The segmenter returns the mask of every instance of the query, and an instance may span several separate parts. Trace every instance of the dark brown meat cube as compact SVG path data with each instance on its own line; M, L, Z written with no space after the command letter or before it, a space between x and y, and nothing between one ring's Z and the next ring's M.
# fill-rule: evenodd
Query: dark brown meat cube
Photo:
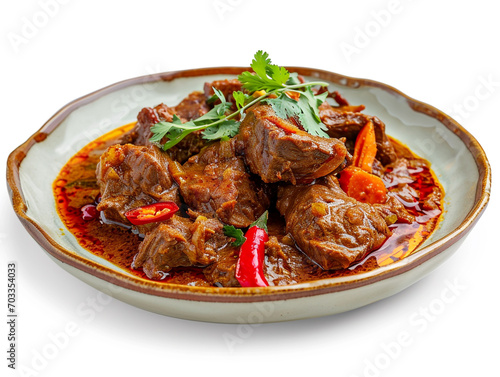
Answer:
M187 205L196 212L209 216L215 216L225 223L239 227L246 227L258 218L269 206L269 200L264 188L250 177L246 170L243 158L236 155L233 140L214 143L205 148L198 154L190 158L183 166L178 168L179 173L173 175L179 184L182 196Z
M220 285L224 287L239 287L240 285L235 275L236 264L239 252L237 247L227 247L219 251L216 262L206 267L203 271L206 278L212 285Z
M147 107L142 109L138 114L136 126L129 132L123 136L121 143L129 143L146 146L152 144L149 139L152 137L151 128L153 125L161 121L172 122L174 114L178 116L182 123L196 119L208 112L210 109L206 102L204 93L200 92L194 92L189 95L175 107L170 107L164 104L160 104L154 108ZM171 158L177 161L184 162L191 156L199 152L205 143L201 137L201 132L193 132L185 138L178 144L167 151Z
M177 105L174 109L175 114L180 118L183 123L192 120L196 119L207 113L210 109L206 102L206 96L201 92L195 91L190 94Z
M190 245L189 241L190 235L189 228L191 220L175 216L167 222L163 223L156 227L153 231L149 232L139 246L139 250L134 259L131 268L138 269L142 267L145 274L151 279L160 280L165 277L165 273L169 271L174 267L185 266L191 266L192 264L187 255Z
M137 146L129 144L123 145L114 145L108 148L101 156L96 169L96 175L102 199L96 209L103 212L106 220L131 226L125 216L126 212L134 208L160 201L172 201L179 203L178 187L171 177L168 169L169 161L167 156L155 146ZM150 228L146 226L142 230Z
M189 219L176 216L164 222L148 233L139 247L139 251L132 264L133 268L137 269L141 267L147 276L152 279L159 280L163 278L168 271L175 267L200 266L206 266L216 261L217 251L228 243L229 239L223 233L223 226L217 219L210 219L200 216L193 222Z
M330 173L340 166L345 160L347 153L345 145L337 139L317 137L300 130L291 133L276 125L272 120L277 118L270 105L259 105L249 110L241 124L239 137L243 144L245 159L252 172L259 175L264 182L269 183L281 181L288 181L294 183L304 181L311 181L316 178L324 176Z
M268 241L265 245L264 275L271 286L285 285L298 283L302 280L304 275L317 275L318 270L321 271L317 264L313 263L309 258L294 247L278 241L278 237L270 236Z
M391 233L382 215L373 207L367 204L359 202L347 196L340 187L336 178L331 175L310 186L286 186L279 189L277 207L281 214L285 216L287 230L304 253L326 270L346 268L354 262L361 259L369 252L380 247L385 240Z
M376 117L357 112L346 111L341 108L332 107L326 100L319 108L320 117L322 121L328 129L327 133L332 137L337 138L345 137L347 140L347 144L350 148L352 152L356 138L361 129L370 121L374 124L377 147L377 159L381 161L384 166L396 160L397 157L392 144L385 133L385 124Z
M172 122L173 118L174 110L163 103L154 108L148 107L143 108L139 113L137 117L137 122L134 128L122 137L121 143L129 143L142 146L152 145L149 139L153 136L152 135L150 128L155 124L161 121Z

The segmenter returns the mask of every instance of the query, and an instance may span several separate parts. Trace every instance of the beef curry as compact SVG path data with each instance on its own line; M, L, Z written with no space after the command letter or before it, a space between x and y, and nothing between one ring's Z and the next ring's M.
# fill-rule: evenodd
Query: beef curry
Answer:
M238 276L237 269L245 246L235 244L235 238L228 228L247 230L264 214L268 214L266 236L262 249L261 274L269 285L285 285L332 277L359 274L402 259L414 252L436 227L442 212L443 191L428 163L385 133L385 124L375 116L363 113L363 105L353 106L339 93L315 87L312 92L323 99L316 109L326 136L307 132L296 116L280 116L272 101L259 101L242 110L232 95L240 91L251 101L259 95L247 90L240 80L230 79L206 83L203 91L193 92L175 106L160 105L141 109L136 122L117 129L91 142L68 161L53 184L58 212L64 224L85 249L140 277L166 283L206 286L233 287L246 286ZM214 139L204 138L202 130L191 132L166 150L162 147L170 138L165 136L154 138L155 124L184 125L202 118L227 98L226 114L232 110L237 113L230 125L239 124L236 134ZM285 94L292 100L298 98L292 93Z

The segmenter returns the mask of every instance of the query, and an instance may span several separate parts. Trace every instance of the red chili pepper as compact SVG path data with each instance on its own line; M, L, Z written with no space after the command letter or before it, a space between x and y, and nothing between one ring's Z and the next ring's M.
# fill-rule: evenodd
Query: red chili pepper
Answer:
M265 244L269 238L267 232L267 218L268 214L267 210L257 221L253 223L245 234L246 240L242 245L240 249L239 258L236 265L236 278L242 287L260 287L269 286L263 272Z
M82 215L82 219L86 221L89 221L94 219L98 217L99 215L99 211L97 211L96 206L92 204L90 204L83 206L81 209Z
M175 202L159 202L148 205L142 206L128 211L124 214L130 222L135 225L141 225L153 222L163 221L168 219L172 217L179 209Z

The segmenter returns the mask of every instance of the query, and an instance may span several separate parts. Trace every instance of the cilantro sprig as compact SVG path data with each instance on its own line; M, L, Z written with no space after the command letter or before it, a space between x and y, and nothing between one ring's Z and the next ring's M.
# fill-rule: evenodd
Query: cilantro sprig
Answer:
M272 64L268 54L260 50L254 55L251 65L253 73L247 71L237 76L243 87L248 93L236 90L232 93L237 109L230 113L231 103L227 101L222 92L213 87L215 95L208 101L214 102L218 99L220 103L216 105L208 112L197 119L182 123L178 116L174 114L172 122L159 122L151 127L152 136L150 141L160 144L163 139L167 139L162 147L165 151L174 146L191 133L197 131L202 131L202 137L207 140L225 140L235 136L239 131L240 122L235 120L238 114L243 115L246 109L261 101L271 105L277 116L285 119L294 118L299 121L305 131L317 136L328 137L326 133L326 127L320 120L318 106L326 100L327 92L317 95L311 89L315 86L328 86L327 82L299 82L297 73L291 73L285 68ZM298 101L290 97L287 93L298 93Z
M255 73L256 74L246 71L238 76L238 80L242 83L244 88L251 92L263 90L269 92L282 89L286 87L286 84L291 74L283 67L272 64L267 53L260 50L254 55L251 66Z

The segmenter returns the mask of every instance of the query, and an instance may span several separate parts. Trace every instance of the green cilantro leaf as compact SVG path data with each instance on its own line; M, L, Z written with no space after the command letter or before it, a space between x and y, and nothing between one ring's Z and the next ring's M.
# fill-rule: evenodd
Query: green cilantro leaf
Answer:
M234 91L232 95L235 100L236 105L238 109L239 110L240 110L249 102L254 99L254 97L245 93L241 91Z
M225 225L223 228L224 234L229 237L235 238L235 240L232 244L232 246L240 247L246 240L246 238L242 230L234 227L234 226Z
M231 108L231 103L225 101L215 106L212 109L200 117L192 121L195 125L199 126L204 124L208 124L215 120L220 120L225 118L225 113Z
M301 82L298 78L298 73L294 72L293 72L289 74L291 75L290 76L287 82L286 81L286 85L297 85L301 84Z
M251 64L251 68L253 69L256 74L262 78L267 77L267 69L268 67L271 63L268 53L261 50L259 50L255 54Z
M207 128L203 131L203 138L209 140L226 139L231 138L238 134L239 130L240 123L236 121L232 120L228 120L221 123L216 126L211 127Z
M231 107L231 103L227 102L225 98L223 93L214 87L211 88L214 90L214 93L221 102L221 103L215 106L214 107L215 110L219 118L220 119L221 119L225 116L225 112Z
M283 119L286 119L292 117L298 117L302 110L296 101L287 96L283 94L280 97L272 99L267 98L261 101L267 103L272 106L273 109L277 116Z
M270 75L273 80L274 81L282 86L288 81L290 74L286 68L277 66L278 65L269 65Z
M253 92L261 90L267 91L271 91L283 88L283 85L277 84L272 80L268 78L263 78L255 74L255 75L247 71L248 72L244 72L238 76L238 80L243 83L243 88L247 89L249 92Z
M175 114L173 116L173 121L171 122L161 122L157 123L151 127L151 131L153 135L150 140L150 141L155 142L160 142L165 136L171 132L172 128L176 129L175 128L175 127L182 124L182 123L179 117Z
M221 100L222 103L225 103L226 101L226 100L223 93L219 90L214 87L211 88L214 90L214 95L217 96L218 99Z
M286 68L271 64L271 61L268 57L267 53L260 50L254 55L251 65L251 68L255 71L255 75L247 71L238 76L239 81L243 84L243 87L251 92L258 91L258 90L271 91L284 88L287 81L290 75Z
M301 92L301 97L304 96L307 100L314 117L315 117L318 122L321 122L319 111L318 107L325 101L328 94L327 92L322 93L324 94L319 95L315 95L312 91L310 87L306 87L304 91Z
M324 131L328 130L326 126L319 120L319 114L316 118L315 112L311 106L308 97L301 94L298 103L302 111L299 117L300 122L305 130L309 133L313 135L322 137L329 138L329 135Z
M210 105L215 103L218 99L218 96L215 94L214 94L206 100L206 103Z
M261 101L271 105L277 116L283 119L294 117L298 119L305 131L313 135L328 138L327 129L325 125L321 121L319 114L318 106L326 100L327 93L316 96L308 86L304 92L300 91L300 97L298 102L284 94L275 99L265 99Z

